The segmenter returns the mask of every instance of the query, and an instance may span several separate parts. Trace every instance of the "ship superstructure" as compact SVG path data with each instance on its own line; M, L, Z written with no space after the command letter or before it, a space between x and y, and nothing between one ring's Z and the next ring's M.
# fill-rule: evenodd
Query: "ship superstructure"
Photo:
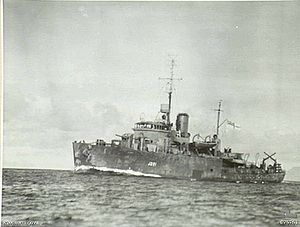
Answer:
M139 175L185 179L238 182L244 182L265 183L269 182L278 183L284 179L285 174L277 160L272 157L276 154L268 155L260 165L254 164L249 164L245 158L243 153L233 153L229 147L221 151L221 141L219 138L219 129L224 122L220 124L221 102L219 102L216 132L213 136L208 136L204 138L197 134L192 137L188 130L189 122L189 114L180 112L177 116L175 126L170 121L173 85L174 80L182 80L173 77L174 60L171 61L171 74L169 78L159 78L168 80L168 104L162 104L160 110L160 120L152 121L140 121L134 124L133 133L125 133L121 135L115 134L119 139L113 139L108 143L100 139L90 143L73 141L73 146L74 164L76 172L95 170L99 170L117 172L128 172ZM266 165L268 159L272 160L274 164Z

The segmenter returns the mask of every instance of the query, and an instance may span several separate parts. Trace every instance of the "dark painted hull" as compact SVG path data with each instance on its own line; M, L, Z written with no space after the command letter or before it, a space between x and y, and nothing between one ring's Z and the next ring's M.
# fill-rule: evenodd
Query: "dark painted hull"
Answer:
M278 183L282 182L286 172L276 173L267 173L263 171L247 169L226 168L224 167L222 158L210 156L193 156L151 152L139 151L133 149L116 146L115 147L100 145L92 145L84 143L79 143L73 142L73 150L75 170L82 166L94 167L92 169L119 170L129 170L135 173L142 173L143 175L164 177L168 178L187 179L203 181L220 181L235 182L274 183Z

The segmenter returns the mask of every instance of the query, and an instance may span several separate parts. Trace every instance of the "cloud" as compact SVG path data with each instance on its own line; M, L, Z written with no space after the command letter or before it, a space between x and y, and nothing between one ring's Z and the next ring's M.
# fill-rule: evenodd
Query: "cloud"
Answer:
M216 117L215 108L219 99L224 99L224 117L238 123L242 128L239 133L229 131L224 136L224 144L232 143L238 151L263 151L265 147L275 150L282 154L287 163L295 163L286 153L285 146L291 149L299 150L295 142L286 144L279 142L281 138L289 137L293 141L297 141L300 128L299 111L299 72L299 48L298 29L299 13L294 3L274 5L257 3L173 2L138 3L96 2L98 3L9 1L4 5L5 71L4 98L4 143L6 160L18 159L18 164L22 163L22 146L26 147L29 156L38 157L36 161L51 157L52 163L59 159L58 150L69 156L70 142L74 140L94 140L100 137L109 140L117 133L128 132L143 111L148 119L154 119L160 103L165 103L167 98L161 89L162 83L156 78L169 76L169 65L165 63L169 52L178 55L175 75L185 79L175 85L178 90L174 91L172 117L176 118L176 112L188 112L191 117L190 127L192 132L208 134L214 131ZM297 161L297 154L290 150ZM274 136L268 138L268 133Z
M69 143L79 135L83 136L84 132L88 135L93 135L94 138L98 136L108 137L108 134L112 128L121 129L124 127L126 120L126 116L120 113L117 107L111 104L98 102L88 102L88 103L76 101L71 102L58 99L38 96L27 102L28 105L22 109L21 114L17 115L4 111L7 118L4 125L5 131L4 138L7 146L13 145L14 146L22 145L22 144L34 147L45 147L49 148L61 146L62 144ZM10 110L10 105L20 101L16 101L6 105L5 109Z

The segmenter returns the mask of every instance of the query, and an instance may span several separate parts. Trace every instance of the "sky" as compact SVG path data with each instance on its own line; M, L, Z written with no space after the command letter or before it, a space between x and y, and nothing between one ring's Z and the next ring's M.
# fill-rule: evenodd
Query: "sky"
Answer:
M216 124L216 109L219 101L223 99L221 121L228 119L239 125L241 129L234 129L226 124L222 126L220 134L223 147L231 146L233 151L250 153L253 161L257 152L263 159L263 152L274 153L285 169L300 166L300 148L299 144L300 128L300 80L299 76L300 68L300 8L297 2L91 2L29 1L5 0L4 5L4 122L3 167L72 169L72 141L77 140L93 141L102 138L108 141L115 138L115 134L131 132L134 123L142 119L155 120L161 103L167 103L166 84L158 77L168 77L170 73L170 62L173 57L176 63L174 71L176 77L184 80L175 82L171 120L175 121L177 112L187 112L190 117L189 131L193 134L199 133L203 136L214 133Z

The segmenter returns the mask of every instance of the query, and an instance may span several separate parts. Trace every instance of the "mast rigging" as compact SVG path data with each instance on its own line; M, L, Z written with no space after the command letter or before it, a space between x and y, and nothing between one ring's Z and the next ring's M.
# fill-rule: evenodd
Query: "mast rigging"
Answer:
M178 80L179 81L183 79L181 78L174 78L174 72L175 60L173 59L171 60L170 77L164 78L158 78L161 80L168 80L169 89L168 90L168 106L167 121L167 125L170 126L170 122L171 106L172 100L173 84L174 80Z

